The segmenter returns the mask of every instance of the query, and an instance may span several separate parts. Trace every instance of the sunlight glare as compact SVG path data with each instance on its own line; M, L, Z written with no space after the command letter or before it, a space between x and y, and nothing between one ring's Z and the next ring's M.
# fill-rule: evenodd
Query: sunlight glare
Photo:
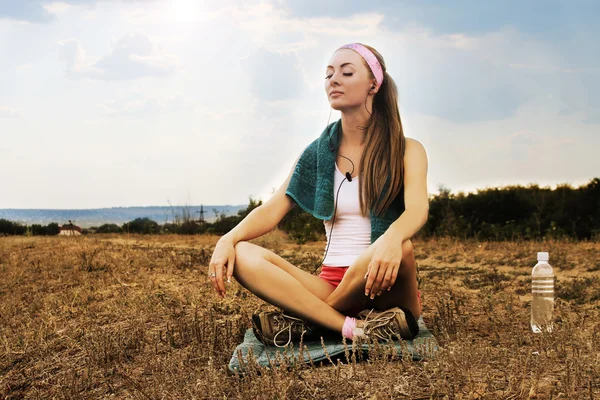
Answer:
M202 10L202 1L198 0L171 0L166 3L166 11L165 15L166 19L170 22L182 22L195 20L198 17Z

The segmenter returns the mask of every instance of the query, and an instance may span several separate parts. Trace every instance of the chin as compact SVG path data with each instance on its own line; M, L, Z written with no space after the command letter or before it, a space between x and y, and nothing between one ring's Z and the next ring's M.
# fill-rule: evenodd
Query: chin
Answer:
M342 111L348 108L348 104L345 104L347 103L340 101L335 100L337 99L333 99L333 100L329 102L331 108L337 111Z
M360 106L360 104L354 105L342 102L338 102L334 101L330 103L330 107L334 110L343 112Z

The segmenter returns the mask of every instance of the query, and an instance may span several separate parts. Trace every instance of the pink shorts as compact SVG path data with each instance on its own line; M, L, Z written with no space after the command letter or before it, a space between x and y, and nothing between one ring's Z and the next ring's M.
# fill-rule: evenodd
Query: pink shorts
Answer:
M322 268L319 277L325 280L335 287L339 285L346 271L348 270L349 266L341 267L334 267L330 266L322 265ZM420 289L417 292L417 297L419 305L419 309L422 309L422 305Z
M341 267L334 267L323 265L319 277L325 280L335 287L339 285L346 271L348 270L349 266Z

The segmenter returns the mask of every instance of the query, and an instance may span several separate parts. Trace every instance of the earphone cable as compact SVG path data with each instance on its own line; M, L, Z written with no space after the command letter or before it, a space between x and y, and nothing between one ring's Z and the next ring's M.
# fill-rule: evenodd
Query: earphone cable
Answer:
M336 196L335 204L334 213L332 221L332 225L329 232L328 241L325 254L323 258L313 271L313 275L323 263L326 257L331 241L331 235L334 225L336 215L335 211L337 210L337 201L341 187L345 180L347 180L347 177L345 177L340 184L337 191ZM344 156L340 154L340 156L345 158L349 160L352 165L352 170L350 174L350 177L354 171L354 166L353 162L349 158Z
M369 96L368 93L364 103L365 109L369 115L369 124L366 126L356 126L357 129L362 130L367 130L370 126L372 122L372 113L368 110L367 105L367 100Z

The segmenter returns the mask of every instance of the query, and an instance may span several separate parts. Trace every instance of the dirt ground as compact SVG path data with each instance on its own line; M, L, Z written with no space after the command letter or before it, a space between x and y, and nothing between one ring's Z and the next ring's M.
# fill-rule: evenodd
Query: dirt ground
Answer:
M236 345L241 342L253 311L269 306L233 280L226 299L218 298L205 275L218 236L196 236L89 235L78 237L0 237L0 399L66 399L95 398L158 399L290 398L381 399L392 398L501 399L600 398L600 243L559 241L494 243L445 239L413 241L420 274L424 320L441 347L434 358L423 361L377 357L363 363L352 360L334 365L265 369L257 368L242 376L231 375L226 367ZM538 251L548 251L556 276L555 327L553 333L533 334L529 328L530 304L530 275ZM324 241L299 245L289 242L283 232L275 231L251 241L273 251L300 268L311 271L321 260L325 247Z

